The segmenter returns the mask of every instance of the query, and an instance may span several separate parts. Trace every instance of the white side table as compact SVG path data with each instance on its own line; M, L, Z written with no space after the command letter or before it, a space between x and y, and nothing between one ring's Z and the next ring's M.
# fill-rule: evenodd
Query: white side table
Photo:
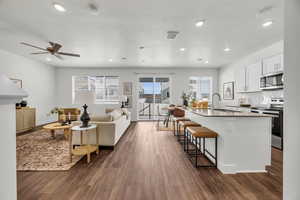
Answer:
M90 161L90 154L94 152L97 152L95 153L99 154L99 136L97 128L97 125L93 124L92 124L88 127L84 128L79 126L75 126L71 128L71 133L69 138L70 146L70 162L72 162L72 156L75 155L87 155L87 163L91 162ZM92 130L96 131L96 139L97 143L96 145L88 144L83 144L83 134L88 134L92 132ZM72 136L74 131L76 131L80 132L80 141L81 145L73 149L72 140Z

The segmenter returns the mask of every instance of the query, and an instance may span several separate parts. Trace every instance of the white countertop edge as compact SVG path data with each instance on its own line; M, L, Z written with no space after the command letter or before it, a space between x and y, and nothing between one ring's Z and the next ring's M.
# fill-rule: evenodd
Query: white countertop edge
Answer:
M272 117L271 115L261 114L257 114L253 113L249 114L244 114L243 116L242 112L238 115L233 115L229 113L224 112L224 114L216 115L217 114L213 115L215 114L208 115L210 114L201 113L196 111L191 110L187 110L195 114L205 117L248 117L253 118L268 117ZM218 112L220 112L219 110Z

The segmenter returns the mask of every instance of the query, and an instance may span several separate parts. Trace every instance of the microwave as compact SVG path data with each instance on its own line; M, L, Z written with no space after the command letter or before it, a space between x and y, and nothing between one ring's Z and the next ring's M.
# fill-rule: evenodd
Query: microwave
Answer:
M278 74L274 74L263 76L260 79L260 89L263 90L270 90L283 89L284 85L284 74L282 73L276 73Z

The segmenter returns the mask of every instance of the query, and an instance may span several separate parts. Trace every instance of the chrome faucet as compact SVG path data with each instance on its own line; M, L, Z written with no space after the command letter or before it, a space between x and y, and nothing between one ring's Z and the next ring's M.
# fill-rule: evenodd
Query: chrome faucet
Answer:
M214 109L215 109L214 100L214 96L218 96L219 97L219 101L221 101L221 95L218 93L213 93L212 98L212 104L211 108Z

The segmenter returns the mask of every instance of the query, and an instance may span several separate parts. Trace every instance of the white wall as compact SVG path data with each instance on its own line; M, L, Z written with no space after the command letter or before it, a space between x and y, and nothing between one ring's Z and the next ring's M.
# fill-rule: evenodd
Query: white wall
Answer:
M7 105L2 105L0 102L0 110L1 134L0 155L3 160L1 163L0 172L0 199L15 200L17 199L17 194L16 161L16 133L16 129L15 122L16 124L15 114L14 110L15 108L13 104Z
M21 56L17 55L1 50L0 51L0 73L4 74L10 78L21 79L23 82L23 89L28 92L29 96L26 100L31 107L35 107L37 112L37 117L36 115L37 122L37 126L54 120L54 116L47 116L47 114L55 105L55 68L26 58Z
M272 56L281 53L283 53L283 41L280 41L270 46L253 53L227 66L223 67L220 69L219 78L219 90L221 95L223 95L223 83L228 82L235 81L235 72L237 68L243 67L256 63L260 61L264 58ZM251 104L254 105L259 104L262 100L264 95L265 96L282 96L284 91L280 90L282 91L269 91L254 93L243 94L235 92L235 98L233 101L229 100L224 100L224 103L230 105L235 105L238 103L238 99L242 97L248 97L250 101Z
M300 200L300 175L299 171L300 163L300 109L299 105L300 99L300 77L299 79L300 71L300 0L286 0L285 3L285 74L286 78L285 91L285 99L286 99L284 121L285 122L284 131L285 135L284 140L285 144L284 155L283 191L285 200Z
M136 120L136 101L137 97L136 88L137 73L158 73L162 74L164 73L168 74L173 73L172 78L172 86L171 95L173 98L173 103L178 104L182 104L181 96L183 91L187 88L189 81L189 76L209 76L213 77L214 84L213 85L213 92L218 91L218 69L195 69L191 68L185 69L177 69L155 68L150 69L148 68L139 69L137 68L115 68L111 69L107 68L91 68L57 68L56 73L57 93L56 93L58 105L64 107L73 107L76 105L72 105L72 75L107 75L120 76L120 80L122 85L122 82L131 81L135 84L133 85L134 91L134 96L132 113L133 115L133 120ZM119 105L93 105L90 110L91 114L100 114L104 113L104 109L108 107L119 107Z

